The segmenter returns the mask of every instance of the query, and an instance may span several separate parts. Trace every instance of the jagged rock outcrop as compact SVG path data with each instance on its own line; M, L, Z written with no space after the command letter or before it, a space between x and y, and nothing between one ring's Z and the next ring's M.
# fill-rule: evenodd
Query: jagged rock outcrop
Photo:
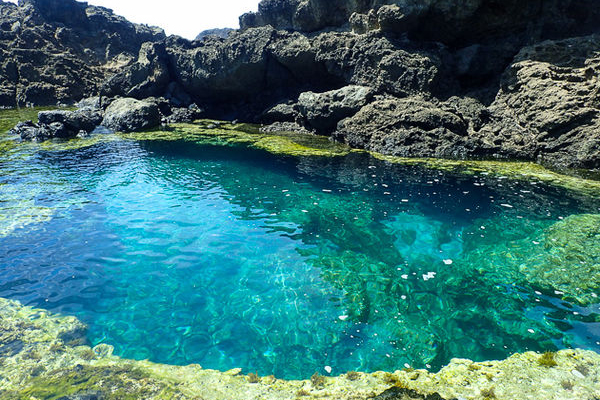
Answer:
M308 125L318 131L331 131L341 119L356 114L372 97L372 89L368 87L358 86L347 86L340 89L323 93L304 92L299 96L298 107L299 114L303 117Z
M461 114L449 105L432 101L417 96L413 96L401 99L393 98L380 99L364 107L355 115L340 122L336 135L352 146L392 155L401 156L426 157L462 157L470 153L470 141L467 124Z
M144 42L161 40L166 37L162 29L133 24L105 8L89 6L85 3L68 0L20 0L18 6L12 3L0 2L0 106L10 106L32 104L52 104L58 102L73 102L95 93L100 83L131 62Z
M503 75L500 90L496 99L490 108L493 118L492 122L486 126L484 136L501 151L511 157L528 158L534 157L553 165L569 167L600 168L600 35L557 41L547 41L523 48Z
M240 17L241 29L270 25L277 29L293 30L303 32L313 32L336 27L362 26L362 30L377 29L393 33L406 33L416 39L460 46L483 42L513 35L525 35L528 39L538 40L542 37L554 38L569 32L574 36L596 28L600 11L593 0L572 0L558 1L536 0L505 0L501 1L487 0L470 0L459 2L452 0L262 0L256 13L247 13Z
M0 53L5 56L0 64L0 106L26 102L41 103L75 100L88 95L167 99L170 104L162 108L180 108L173 119L188 113L188 106L195 104L205 117L273 124L304 128L335 137L351 145L390 154L413 156L457 157L496 157L535 160L556 166L600 168L598 116L599 54L600 9L595 0L468 0L458 3L451 0L262 0L258 12L241 16L241 30L231 32L226 38L210 35L195 41L165 35L154 29L129 23L104 9L69 0L22 0L19 7L1 2ZM370 94L364 104L348 108L344 97L330 95L351 86L367 87ZM162 112L166 122L173 111Z

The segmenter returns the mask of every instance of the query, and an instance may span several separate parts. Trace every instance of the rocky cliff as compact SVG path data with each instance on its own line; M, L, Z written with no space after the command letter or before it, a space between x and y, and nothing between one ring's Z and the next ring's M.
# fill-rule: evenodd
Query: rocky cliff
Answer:
M163 97L176 106L198 105L211 118L237 119L274 125L270 129L304 129L332 136L353 146L393 155L428 157L490 157L533 160L559 167L600 168L600 6L596 0L379 0L262 0L257 13L244 14L240 19L241 29L222 39L213 35L192 42L176 37L165 38L161 31L129 23L106 10L70 0L23 0L18 7L0 2L1 17L0 48L2 55L0 105L76 100L89 94L140 98Z
M85 3L68 0L20 0L18 5L0 1L0 106L10 106L30 104L53 104L57 102L71 103L97 92L99 84L136 58L141 44L150 41L159 41L166 38L162 29L133 24L104 8L89 6Z

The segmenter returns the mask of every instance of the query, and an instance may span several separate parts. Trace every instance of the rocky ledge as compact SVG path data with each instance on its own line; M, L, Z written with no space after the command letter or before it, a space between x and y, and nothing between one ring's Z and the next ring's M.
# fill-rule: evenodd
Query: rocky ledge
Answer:
M123 359L112 354L113 348L106 343L91 347L86 342L86 326L73 317L55 315L43 310L26 307L15 301L0 299L0 397L7 400L28 399L87 399L91 400L134 399L274 400L307 398L349 400L368 399L379 400L522 399L570 399L591 400L600 397L600 355L591 351L571 350L540 354L532 353L516 354L505 360L478 363L463 359L456 359L437 373L409 369L393 372L377 372L369 374L352 371L340 376L323 376L316 373L308 381L285 381L272 376L262 377L236 369L224 372L203 369L200 365L173 366Z
M397 156L459 158L489 158L531 160L554 167L600 168L600 7L595 0L469 0L459 3L449 0L262 0L258 12L240 17L242 29L221 35L202 35L195 42L165 35L158 29L132 24L105 9L70 0L20 0L18 6L0 1L0 106L71 102L93 94L107 97L160 98L177 108L196 104L208 117L274 125L266 129L310 130L357 147Z

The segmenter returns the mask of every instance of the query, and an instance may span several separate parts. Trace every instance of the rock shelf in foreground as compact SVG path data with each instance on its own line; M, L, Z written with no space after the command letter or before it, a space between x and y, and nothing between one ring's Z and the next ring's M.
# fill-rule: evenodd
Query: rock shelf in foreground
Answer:
M361 399L385 400L516 399L566 399L592 400L600 397L600 355L592 351L566 350L542 355L531 352L514 355L505 360L475 363L469 360L456 359L437 373L408 369L402 371L366 373L352 372L330 377L315 374L309 381L287 381L271 377L259 377L236 369L225 372L203 369L200 365L174 366L122 359L112 354L112 347L106 344L90 347L85 340L86 326L74 317L56 315L43 310L24 306L15 301L0 298L0 397L6 400L29 399L140 399L269 400L313 398L318 399L356 400Z

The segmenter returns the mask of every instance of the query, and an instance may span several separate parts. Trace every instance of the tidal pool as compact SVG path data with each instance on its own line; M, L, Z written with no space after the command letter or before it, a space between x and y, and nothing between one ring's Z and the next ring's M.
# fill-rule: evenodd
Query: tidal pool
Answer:
M244 141L186 140L182 134L173 140L149 135L126 137L111 135L84 145L44 146L11 143L0 157L0 296L80 318L89 325L89 342L112 344L118 356L174 364L197 364L222 371L241 366L247 372L286 378L309 378L314 372L340 374L349 371L397 370L407 367L437 369L454 357L482 360L504 358L515 352L576 347L600 351L600 198L529 177L509 177L485 172L466 174L422 166L392 163L361 152L340 151L336 156L282 156L255 147Z

